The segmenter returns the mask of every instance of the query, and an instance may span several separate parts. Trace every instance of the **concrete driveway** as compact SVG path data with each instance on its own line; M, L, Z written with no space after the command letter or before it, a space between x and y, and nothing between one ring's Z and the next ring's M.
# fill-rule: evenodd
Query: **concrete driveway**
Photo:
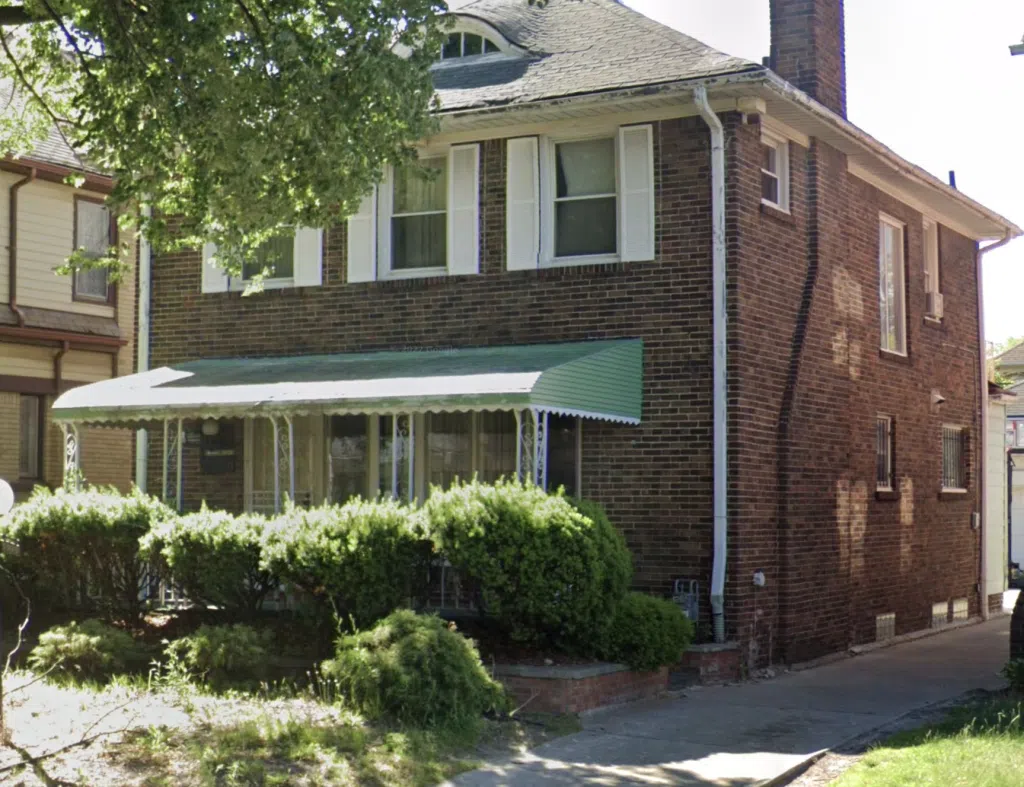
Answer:
M690 689L681 697L622 706L585 716L584 731L552 742L512 760L459 776L455 784L468 787L584 784L617 785L713 785L723 787L757 784L785 773L819 750L833 748L920 707L953 698L972 689L993 689L1004 685L999 673L1008 656L1009 617L1000 616L985 623L963 627L762 682Z

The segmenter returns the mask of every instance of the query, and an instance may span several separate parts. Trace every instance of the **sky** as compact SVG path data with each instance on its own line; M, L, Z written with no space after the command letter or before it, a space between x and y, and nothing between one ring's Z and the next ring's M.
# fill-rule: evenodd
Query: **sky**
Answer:
M1024 228L1024 56L1010 57L1008 46L1024 38L1024 2L1017 0L850 0L845 3L848 119L907 159L945 180L954 169L958 189ZM626 4L721 51L758 62L769 53L769 0L625 0ZM984 257L985 339L991 342L1024 335L1024 241L1023 237Z

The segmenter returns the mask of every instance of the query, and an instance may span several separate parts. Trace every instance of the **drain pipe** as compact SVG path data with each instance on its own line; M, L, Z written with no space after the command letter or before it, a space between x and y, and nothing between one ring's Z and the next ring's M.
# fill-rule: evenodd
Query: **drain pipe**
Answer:
M139 238L138 277L138 311L137 322L138 326L137 337L137 372L149 371L150 355L151 298L151 273L152 251L151 245L144 234ZM144 428L136 429L135 466L135 484L143 492L147 492L148 460L148 431ZM148 219L151 215L151 207L146 205L142 207L142 214Z
M979 247L976 254L977 306L978 328L980 351L980 375L981 379L980 394L980 425L981 439L977 441L981 449L978 455L978 483L980 500L979 504L980 558L980 606L983 620L988 620L990 615L988 604L987 585L988 563L986 539L988 529L986 479L985 472L988 432L988 394L987 351L984 332L983 280L982 261L984 255L1007 244L1014 237L1008 230L1002 239L983 247Z
M698 86L693 91L694 101L703 119L709 127L711 143L713 326L713 557L710 597L714 640L720 643L725 641L724 591L727 562L728 501L727 434L726 265L725 210L725 155L723 126L709 104L705 86Z
M9 236L8 253L9 273L8 277L9 297L9 306L16 316L18 321L18 327L24 327L26 322L26 316L17 303L17 235L18 193L21 188L34 180L37 172L35 167L31 167L27 175L10 186L9 191Z

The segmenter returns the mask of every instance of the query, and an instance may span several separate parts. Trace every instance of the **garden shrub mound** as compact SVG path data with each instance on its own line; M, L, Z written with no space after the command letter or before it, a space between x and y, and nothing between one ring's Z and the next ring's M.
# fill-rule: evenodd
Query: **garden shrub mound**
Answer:
M508 480L486 485L475 481L457 485L446 491L434 490L423 507L426 525L436 550L445 556L460 572L479 582L485 611L499 622L513 639L543 646L554 646L583 654L600 650L616 603L626 592L631 571L629 551L603 513L596 520L587 514L599 509L574 503L561 494L549 494L538 487Z
M625 663L633 670L648 671L678 663L693 638L693 625L677 605L666 599L658 598L641 593L632 592L627 594L617 605L607 641L605 657L613 661Z
M383 718L414 726L457 728L471 723L485 713L504 709L506 705L503 689L488 674L472 641L459 634L452 625L435 616L417 614L408 610L398 610L379 622L373 629L338 638L335 658L322 663L321 672L325 678L335 681L340 694L359 712L371 719Z
M279 585L279 580L272 572L261 566L261 542L268 523L265 517L254 514L233 515L223 511L210 511L204 506L200 512L171 518L157 523L141 540L141 557L155 563L165 581L173 581L192 601L250 615L260 609L266 596Z
M138 558L139 540L155 524L173 517L173 512L160 502L135 490L126 496L114 489L91 488L76 492L37 487L28 501L14 508L0 526L0 536L19 544L19 555L5 554L2 559L17 579L37 610L87 608L136 619L142 611L141 591L148 583L148 569Z
M263 567L316 597L328 599L342 623L354 622L357 627L369 626L392 611L422 596L426 581L429 544L425 541L417 511L391 499L372 501L355 499L341 506L334 505L311 509L292 508L268 524L263 546Z
M231 686L255 685L266 676L268 667L270 635L243 624L228 625L203 625L192 634L170 642L164 651L170 665L182 667L194 679L206 682L211 688L222 689Z
M34 671L40 674L49 672L57 680L86 680L105 681L117 675L139 671L148 664L147 651L128 633L95 619L89 619L80 623L76 622L53 627L40 635L38 644L28 656L28 665Z

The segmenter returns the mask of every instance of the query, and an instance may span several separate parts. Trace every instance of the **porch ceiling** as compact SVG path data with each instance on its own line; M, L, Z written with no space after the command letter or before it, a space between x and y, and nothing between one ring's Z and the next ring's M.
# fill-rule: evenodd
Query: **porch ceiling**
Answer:
M196 361L81 386L62 394L53 405L52 416L58 422L129 425L172 418L210 418L294 414L394 413L521 409L532 408L552 412L627 423L641 421L643 341L629 339L572 343L263 358L248 358Z

